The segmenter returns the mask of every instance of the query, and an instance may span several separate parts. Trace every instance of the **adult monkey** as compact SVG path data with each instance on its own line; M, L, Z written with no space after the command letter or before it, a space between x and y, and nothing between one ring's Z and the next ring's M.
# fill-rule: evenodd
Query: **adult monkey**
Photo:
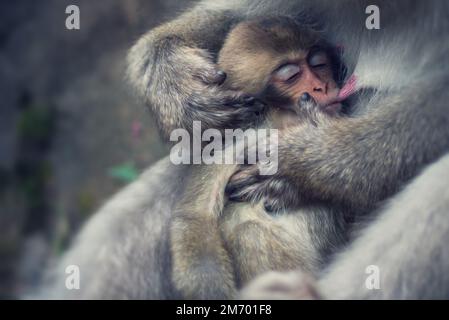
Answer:
M449 109L446 103L449 77L447 67L449 48L446 39L449 33L447 17L449 10L447 2L437 1L427 4L410 1L340 1L336 2L304 1L244 1L237 3L204 3L172 22L153 31L137 44L131 54L131 74L136 86L154 108L165 108L165 114L174 114L181 108L196 110L221 103L232 96L214 86L203 86L197 81L187 81L194 75L212 82L217 79L215 67L205 54L219 47L222 35L236 20L255 15L298 12L299 16L305 12L319 19L333 43L344 45L346 62L359 77L359 86L372 86L378 93L359 102L359 117L345 120L339 125L297 128L281 141L280 153L281 171L274 179L289 178L301 192L297 197L303 201L322 201L346 205L362 212L371 210L379 201L389 198L422 169L448 151L449 143ZM449 250L440 244L449 240L449 220L445 215L449 201L443 179L434 182L432 178L445 172L447 161L441 160L384 208L378 221L372 223L359 240L330 267L328 275L322 278L318 284L324 297L361 298L369 297L390 298L447 297L449 293L449 281L444 270L449 266ZM235 180L231 190L232 196L248 199L271 190L255 189L244 181ZM373 264L380 267L383 290L369 290L365 287L366 267ZM377 3L381 14L381 30L368 30L365 26L365 8ZM163 83L174 79L178 85L175 99L168 90L156 97L151 93L164 91ZM426 187L438 194L438 200L414 190ZM190 75L183 68L174 68L177 62L193 71ZM419 211L415 198L428 205ZM415 241L416 237L431 239L429 243ZM173 122L174 127L189 125ZM282 168L282 163L296 165ZM196 101L207 101L203 106ZM203 114L191 112L200 118ZM418 231L415 224L422 226Z
M430 3L399 0L397 1L269 1L203 2L175 20L148 33L136 45L130 55L130 75L136 87L152 106L167 111L158 120L173 128L189 126L176 120L177 111L189 105L189 113L213 127L220 118L207 119L212 106L219 110L222 104L242 106L239 94L221 91L213 82L220 83L222 79L208 55L218 50L223 37L233 23L254 15L305 13L320 20L331 41L344 46L346 65L359 74L359 85L375 87L379 93L360 101L357 117L345 120L345 126L307 127L288 138L293 154L281 145L280 160L294 156L297 165L287 173L294 173L294 181L303 193L300 199L343 204L368 211L380 201L391 197L430 163L435 162L380 211L380 216L361 234L360 238L329 267L329 272L319 280L317 286L322 297L329 298L447 298L449 294L449 251L445 245L449 240L449 181L449 156L439 160L449 149L448 67L449 4L442 0ZM90 222L81 233L76 244L60 263L55 285L62 289L52 291L55 297L84 298L164 298L175 297L168 282L170 260L166 246L166 225L185 174L183 168L170 165L167 159L155 166L138 181L113 199ZM69 291L64 288L66 264L79 264L82 278L81 289ZM381 30L365 29L366 6L377 3L381 14ZM367 265L378 265L381 272L381 290L368 290L365 286ZM232 108L223 108L222 116L234 117ZM287 174L282 167L278 179ZM285 296L294 295L298 291L290 290ZM251 194L244 192L235 195L247 196ZM246 188L233 188L245 192Z

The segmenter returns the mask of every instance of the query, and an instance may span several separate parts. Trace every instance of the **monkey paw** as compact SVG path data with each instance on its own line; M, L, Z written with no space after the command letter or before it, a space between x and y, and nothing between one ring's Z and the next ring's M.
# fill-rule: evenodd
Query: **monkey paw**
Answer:
M135 88L156 113L160 129L163 135L168 138L175 129L181 128L192 130L193 121L202 121L202 129L213 128L218 129L250 127L257 123L265 107L260 101L239 91L228 90L222 85L226 78L226 73L220 70L218 65L214 62L211 54L206 50L186 46L178 37L168 37L153 44L153 49L149 53L147 41L141 41L133 47L129 56L128 77Z
M205 50L187 47L181 47L175 56L180 60L178 65L182 65L183 68L173 70L172 66L167 69L177 73L170 75L175 79L183 79L178 81L183 84L176 93L176 98L172 99L171 103L180 105L186 112L184 116L186 121L185 127L190 126L193 120L198 120L203 122L203 128L223 129L236 127L243 128L254 126L257 122L259 117L263 112L265 105L260 101L242 92L224 89L221 85L223 84L227 77L226 73L219 69L218 65L214 63L210 54ZM173 94L167 94L169 98ZM168 97L161 97L162 100Z
M249 300L290 300L294 299L301 300L316 300L320 298L315 288L314 280L309 276L300 271L293 271L286 273L272 271L258 277L242 290L239 297L240 299Z
M219 87L209 88L209 93L202 92L201 97L189 96L186 101L186 106L195 117L191 119L201 120L206 128L223 129L238 127L244 129L254 126L261 121L266 107L264 103L249 95L234 91L223 90Z
M298 197L297 188L287 178L270 175L261 175L259 171L259 165L254 165L244 166L233 175L229 181L225 191L231 201L242 202L251 202L255 203L264 200L265 210L269 213L277 213L297 205L298 201Z

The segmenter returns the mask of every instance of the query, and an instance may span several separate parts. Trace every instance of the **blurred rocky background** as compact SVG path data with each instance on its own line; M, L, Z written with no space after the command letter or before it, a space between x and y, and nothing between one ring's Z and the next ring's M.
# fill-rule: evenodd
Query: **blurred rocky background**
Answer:
M163 0L42 0L1 0L0 5L0 298L15 298L29 291L37 282L47 260L61 254L84 221L110 196L135 179L138 173L168 152L162 143L149 113L133 93L126 82L124 72L126 51L139 36L152 27L178 14L189 5L189 1ZM71 4L79 5L81 21L81 30L66 30L66 7Z

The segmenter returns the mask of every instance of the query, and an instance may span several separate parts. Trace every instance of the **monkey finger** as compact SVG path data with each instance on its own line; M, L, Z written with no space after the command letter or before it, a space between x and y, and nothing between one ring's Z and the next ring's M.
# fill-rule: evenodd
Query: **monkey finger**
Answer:
M295 207L301 204L301 201L297 186L292 184L288 179L281 177L273 177L267 181L265 188L265 192L266 202L270 204L271 210L276 213L287 209Z
M256 100L255 97L251 96L248 96L244 95L243 94L242 99L247 105L252 105L254 104Z
M208 128L222 129L239 127L243 129L251 127L255 125L261 120L263 112L264 105L244 94L236 91L223 90L219 87L209 87L205 86L198 89L192 94L188 95L184 101L186 109L190 110L196 119L203 121Z
M283 212L288 209L290 203L284 199L282 195L277 195L279 196L274 197L271 195L267 196L265 196L264 204L264 208L267 214L274 216L281 214Z
M220 85L226 80L227 74L222 70L220 70L217 64L213 62L211 54L206 50L195 48L186 47L182 48L185 61L185 69L190 70L193 77L201 80L204 84L209 85Z
M206 73L204 77L201 78L205 84L215 85L219 85L223 84L227 77L227 75L224 71L220 70L216 71L217 70L213 70L211 71Z
M263 197L263 192L259 192L264 189L260 187L260 183L256 183L252 184L244 184L231 190L233 191L229 193L228 197L230 201L241 202L256 202L260 201Z
M253 96L245 94L244 94L239 98L241 102L242 100L242 105L246 107L254 107L252 108L256 111L260 111L260 110L265 108L266 106L266 104L262 101ZM239 104L235 105L237 107L238 105Z
M263 179L263 177L259 175L259 169L257 165L251 164L247 164L245 165L241 165L237 171L233 174L229 180L228 184L243 180L248 179L251 177L253 177L257 179L257 181L259 181Z
M264 112L265 105L255 100L249 98L247 99L236 97L235 95L224 98L222 104L216 103L214 111L218 119L228 126L224 128L232 128L236 127L244 129L257 125L262 119Z
M238 190L240 190L248 186L256 184L260 180L255 176L250 176L245 178L233 180L228 183L225 189L225 193L229 195L229 196L234 195L240 191Z
M199 71L193 74L193 78L197 78L198 79L205 85L221 85L225 80L227 76L226 73L220 70L216 70L215 68L211 68L213 69Z
M226 186L225 191L231 201L246 202L258 202L265 196L266 192L267 185L270 180L266 180L268 176L263 176L258 174L258 166L249 166L236 173L230 180Z
M258 112L262 111L265 107L265 104L261 101L250 95L246 94L238 94L233 93L229 94L227 98L225 98L224 104L227 106L232 107L238 109L243 108L247 110L245 111L252 112Z
M271 215L276 215L279 213L280 209L276 200L277 199L266 199L264 202L264 208L267 213Z

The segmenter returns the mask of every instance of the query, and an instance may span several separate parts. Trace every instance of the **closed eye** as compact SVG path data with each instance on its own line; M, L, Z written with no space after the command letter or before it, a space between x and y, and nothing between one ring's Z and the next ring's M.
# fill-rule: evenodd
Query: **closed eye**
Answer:
M287 64L283 65L276 70L273 75L275 81L290 82L296 79L296 77L300 74L301 70L299 66L296 64L289 63L291 64Z
M322 68L328 66L329 62L329 58L325 51L317 51L313 53L312 53L308 60L310 67L315 68Z

